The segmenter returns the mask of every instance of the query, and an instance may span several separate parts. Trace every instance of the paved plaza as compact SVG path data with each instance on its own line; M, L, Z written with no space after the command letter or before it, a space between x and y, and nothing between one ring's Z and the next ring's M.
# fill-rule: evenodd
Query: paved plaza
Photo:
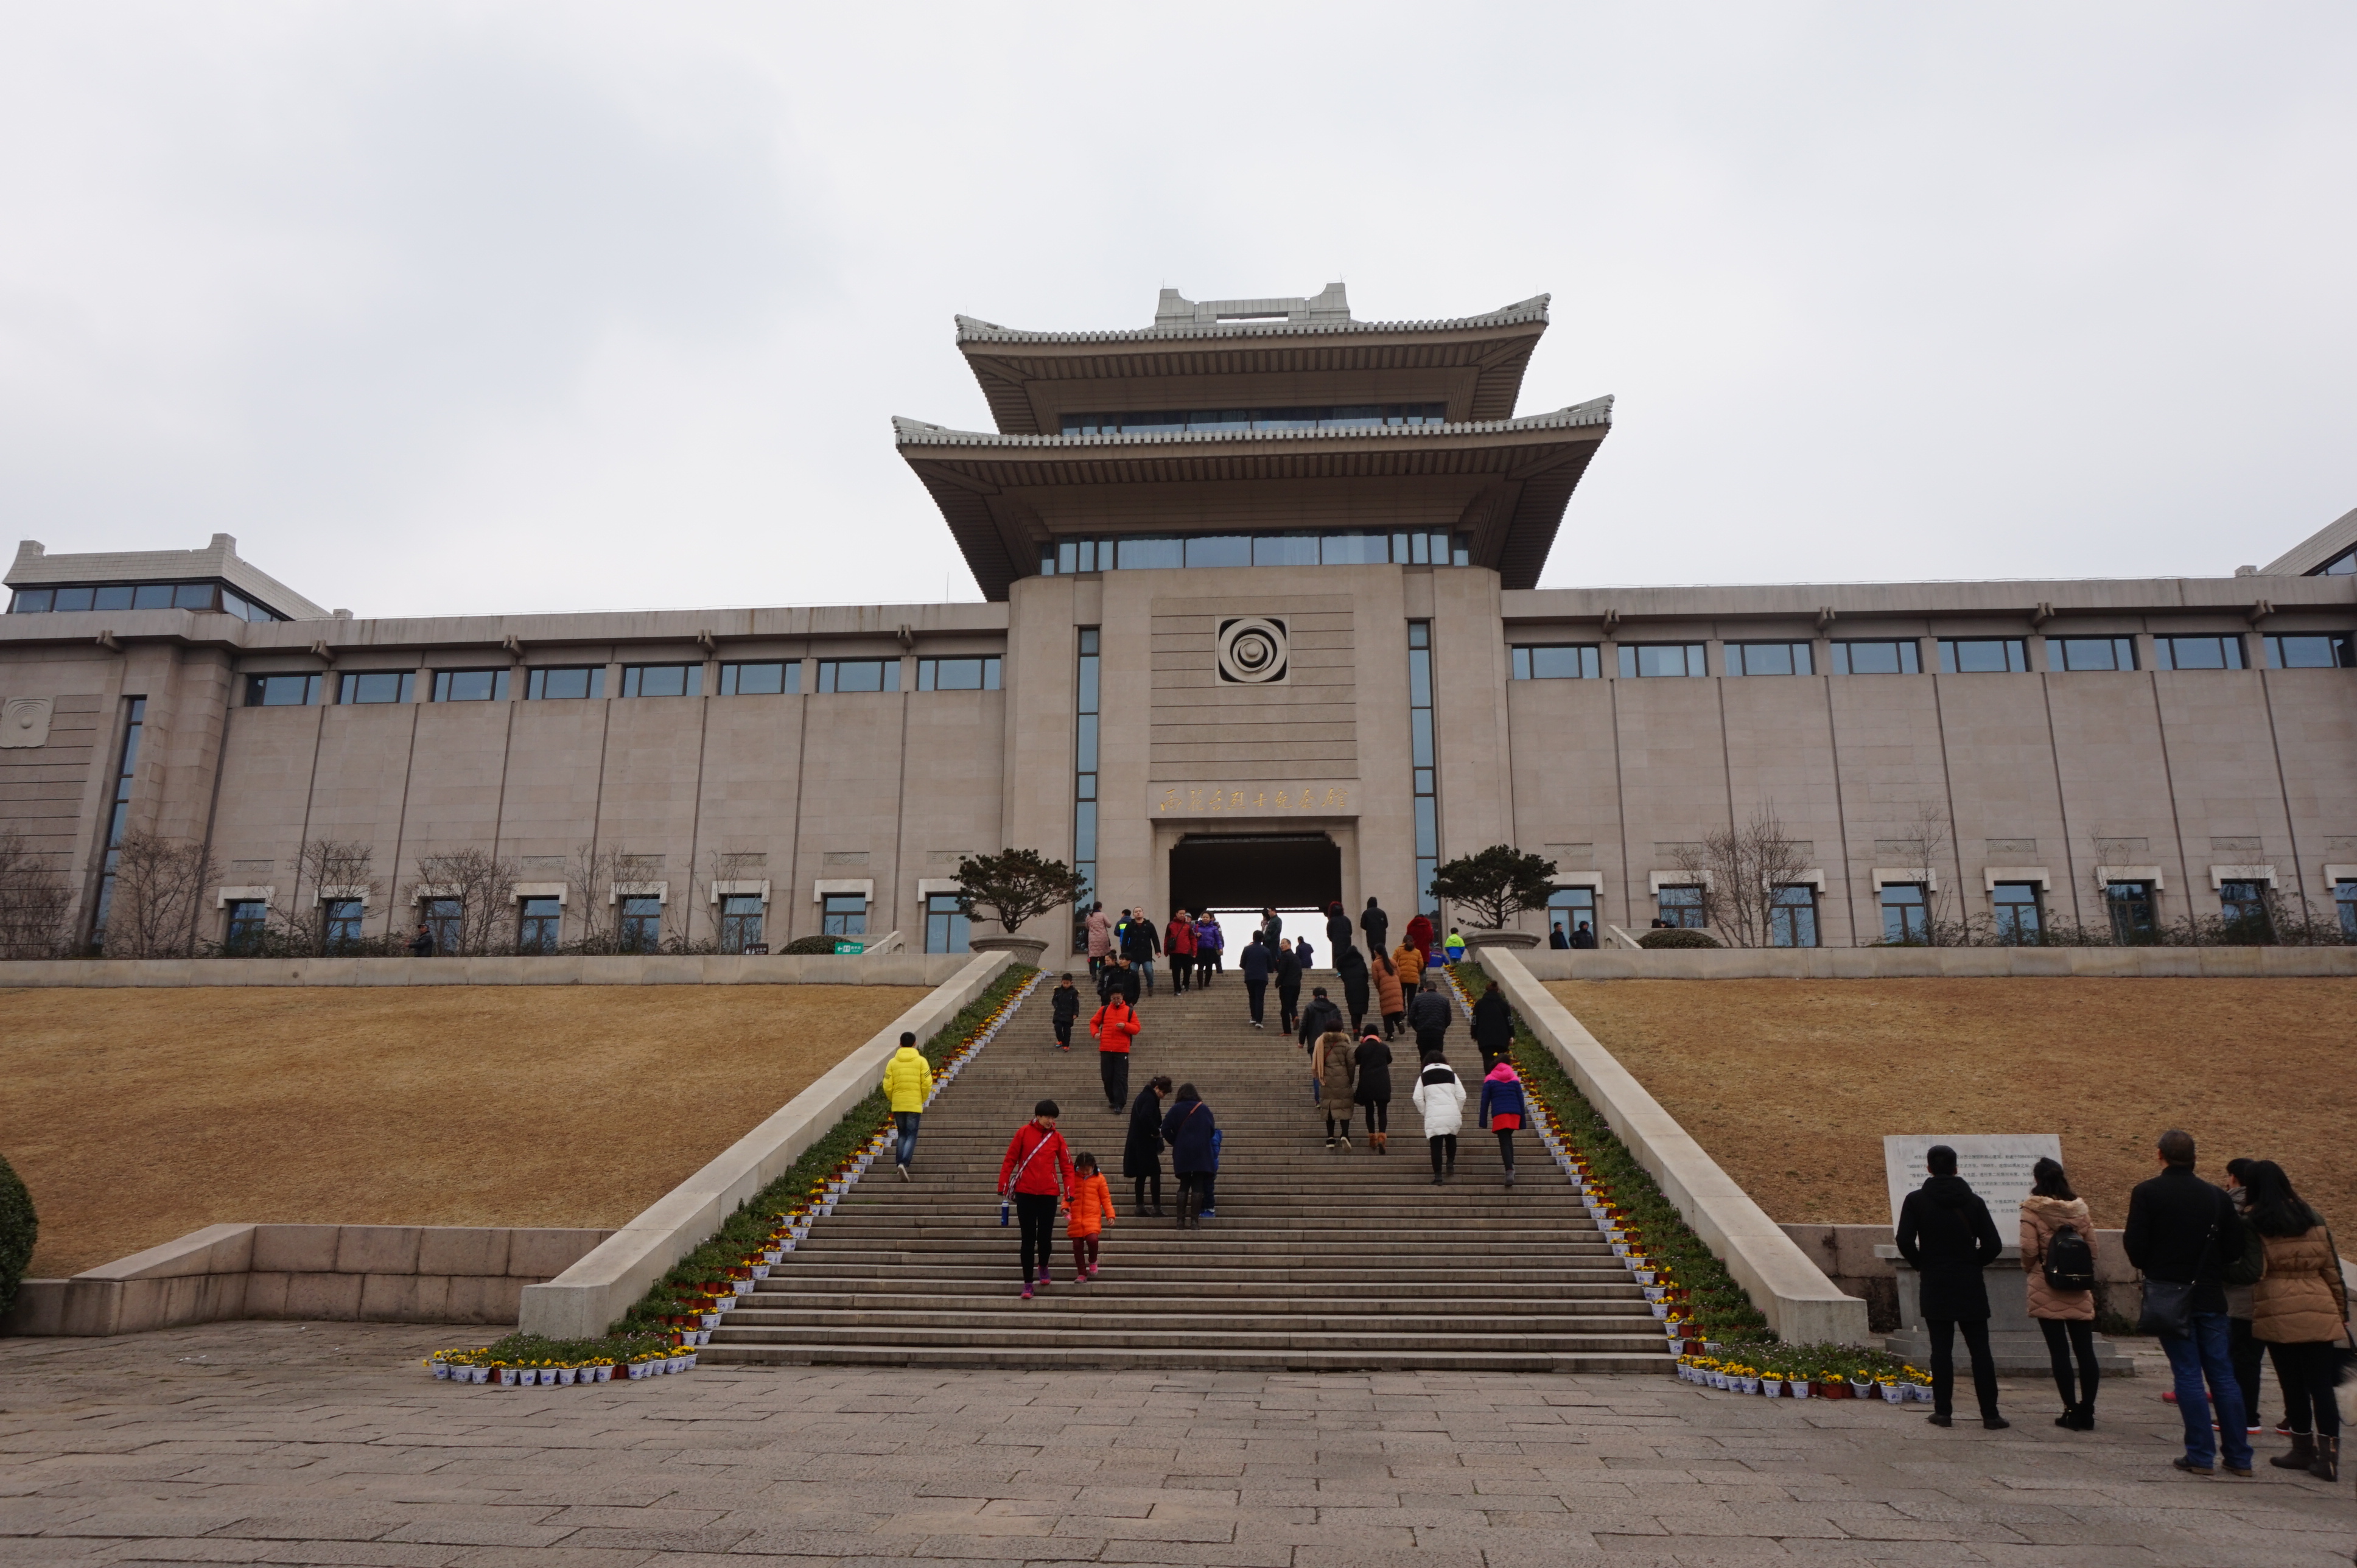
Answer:
M2351 1491L2265 1468L2253 1482L2174 1475L2175 1420L2155 1376L2108 1383L2095 1434L2053 1429L2051 1388L2009 1382L2015 1428L1933 1430L1915 1412L1838 1402L1796 1405L1698 1391L1660 1376L1428 1373L989 1372L826 1368L713 1369L640 1386L505 1391L435 1383L415 1362L450 1333L410 1326L239 1322L109 1340L0 1341L0 1563L637 1565L956 1560L960 1568L1082 1563L1222 1568L1548 1568L1566 1563L1708 1563L1796 1559L1813 1563L2346 1565L2357 1539Z

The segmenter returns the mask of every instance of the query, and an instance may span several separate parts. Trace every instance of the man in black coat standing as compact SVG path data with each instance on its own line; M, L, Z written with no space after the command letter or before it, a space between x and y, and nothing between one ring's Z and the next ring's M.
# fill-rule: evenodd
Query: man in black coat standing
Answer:
M1342 1031L1344 1026L1341 1011L1329 997L1326 987L1316 987L1312 999L1301 1012L1297 1036L1299 1042L1305 1048L1310 1047L1328 1031Z
M1998 1412L1996 1379L1988 1342L1989 1307L1982 1272L2004 1249L1986 1204L1957 1174L1957 1155L1946 1145L1935 1145L1927 1152L1928 1179L1903 1201L1895 1240L1901 1255L1921 1274L1921 1308L1930 1339L1934 1410L1929 1422L1943 1427L1952 1424L1953 1384L1953 1339L1959 1330L1965 1340L1984 1427L2001 1430L2010 1425Z
M1421 1066L1443 1059L1445 1053L1445 1035L1453 1021L1454 1012L1448 998L1440 993L1438 979L1427 974L1415 997L1409 1002L1405 1021L1415 1035Z
M1280 938L1272 962L1272 973L1277 988L1282 1027L1288 1033L1297 1029L1303 966L1290 941Z
M1369 954L1384 954L1391 950L1387 938L1391 917L1380 906L1376 898L1370 896L1359 921L1359 928L1365 934Z
M1353 935L1352 924L1342 905L1337 901L1329 906L1326 930L1329 946L1338 958L1342 950L1351 945Z
M1263 941L1260 932L1255 931L1240 954L1239 964L1247 993L1251 1025L1255 1028L1263 1028L1265 992L1272 967L1272 951Z
M2147 1315L2153 1315L2156 1284L2190 1287L2184 1333L2158 1332L2174 1375L2177 1408L2184 1426L2186 1453L2172 1462L2177 1468L2199 1475L2213 1475L2222 1438L2225 1468L2240 1477L2251 1475L2253 1461L2240 1386L2233 1372L2223 1273L2229 1261L2241 1257L2244 1243L2243 1221L2228 1194L2196 1175L2196 1144L2190 1133L2171 1129L2157 1142L2160 1173L2133 1188L2123 1240L2127 1258L2147 1278Z

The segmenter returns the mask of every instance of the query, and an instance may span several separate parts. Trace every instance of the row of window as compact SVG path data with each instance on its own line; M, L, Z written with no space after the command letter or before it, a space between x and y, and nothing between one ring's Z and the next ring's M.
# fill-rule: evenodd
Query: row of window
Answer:
M1446 423L1446 403L1426 403L1250 409L1157 411L1062 414L1060 432L1065 435L1202 432L1247 433L1264 431L1415 426Z
M1345 564L1469 564L1469 536L1434 531L1387 532L1301 531L1264 534L1161 535L1060 541L1041 552L1039 569L1041 576L1114 570Z
M721 951L739 953L764 942L765 908L759 895L723 895L718 901L716 936ZM520 898L517 902L516 950L523 953L554 953L563 940L563 908L556 897ZM617 905L617 938L623 951L654 952L662 940L663 905L660 897L621 897ZM932 894L926 898L925 952L962 953L969 950L970 926L954 895ZM236 900L228 906L224 944L231 953L257 949L267 926L267 906L261 900ZM457 951L464 925L461 900L431 897L420 903L420 919L433 936L436 953ZM322 904L324 935L329 948L356 945L362 940L365 907L359 899L330 899ZM866 901L862 895L828 895L822 902L822 934L864 938L867 928Z
M253 622L279 621L290 618L246 597L218 581L123 584L16 589L12 596L8 614L173 608L225 613Z
M1831 672L1841 674L1921 673L1920 644L1914 639L1835 641L1830 644ZM2239 670L2247 667L2242 638L2228 636L2155 636L2155 667L2163 670ZM1938 649L1942 673L2023 672L2029 668L2025 639L1939 639ZM2352 638L2345 634L2269 635L2264 638L2267 669L2357 668ZM1516 645L1511 650L1513 680L1597 678L1600 671L1600 645ZM1808 641L1731 642L1725 643L1725 673L1730 676L1814 674L1813 645ZM2132 671L2139 668L2134 638L2048 638L2049 668L2058 671ZM1706 675L1705 644L1623 644L1617 649L1621 678Z
M1001 682L1001 657L918 660L918 691L999 690ZM719 682L720 695L791 694L801 691L801 661L722 663ZM897 692L899 688L899 660L819 660L819 693ZM605 666L531 668L525 679L525 700L599 699L605 695ZM336 701L345 704L407 703L414 699L418 671L344 672L336 678ZM621 685L623 697L701 696L702 664L624 666ZM511 670L434 671L429 689L433 702L506 701L511 692ZM327 687L322 673L247 676L245 706L317 705Z

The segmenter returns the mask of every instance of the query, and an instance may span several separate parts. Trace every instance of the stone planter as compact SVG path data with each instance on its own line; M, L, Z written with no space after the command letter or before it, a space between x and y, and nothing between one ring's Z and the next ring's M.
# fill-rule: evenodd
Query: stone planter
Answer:
M1007 951L1017 961L1030 967L1039 967L1048 943L1044 940L1018 936L999 935L996 936L969 936L969 949L976 952Z
M1538 946L1541 939L1534 933L1501 929L1463 933L1465 944L1469 949L1477 950L1488 947L1516 949L1532 949Z

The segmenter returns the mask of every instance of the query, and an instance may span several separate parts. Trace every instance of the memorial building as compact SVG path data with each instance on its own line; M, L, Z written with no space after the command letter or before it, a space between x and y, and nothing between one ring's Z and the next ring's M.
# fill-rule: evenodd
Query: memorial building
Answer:
M1505 842L1556 861L1556 918L1631 931L1693 916L1692 843L1771 807L1806 861L1778 893L1777 941L1831 947L1908 938L1936 908L2024 936L2050 921L2136 934L2187 917L2232 916L2274 895L2357 927L2357 510L2262 567L2197 578L1540 589L1552 551L1579 554L1576 489L1611 433L1611 399L1519 413L1523 373L1549 320L1544 295L1457 320L1362 322L1335 284L1315 296L1194 303L1165 289L1149 327L1035 333L959 317L955 334L997 428L979 433L898 419L894 439L972 566L984 603L373 619L320 607L243 561L226 534L192 552L61 555L20 544L0 626L0 831L69 876L80 929L102 943L119 846L132 833L205 845L221 869L202 895L199 938L225 943L276 909L372 939L450 915L421 860L474 849L512 867L498 929L525 949L562 946L601 919L639 940L770 944L828 931L954 951L967 936L949 893L964 854L1019 845L1082 865L1107 908L1297 908L1376 897L1403 921L1439 862ZM1030 932L1065 945L1063 913Z

